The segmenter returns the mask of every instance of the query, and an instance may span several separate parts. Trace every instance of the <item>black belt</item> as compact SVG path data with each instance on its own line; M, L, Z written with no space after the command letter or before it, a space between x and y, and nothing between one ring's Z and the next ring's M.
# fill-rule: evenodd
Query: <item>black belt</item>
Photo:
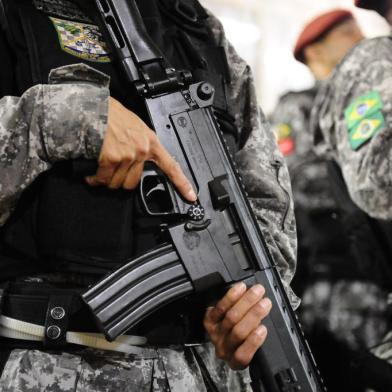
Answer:
M45 327L44 346L55 348L66 345L66 332L70 330L81 332L99 332L96 326L92 315L82 301L78 289L60 289L41 283L13 283L8 285L3 291L2 302L2 315L24 322L40 325Z
M63 347L68 344L66 340L66 331L85 332L99 332L92 313L80 298L81 289L60 289L44 283L10 283L1 293L1 314L8 317L29 323L44 326L45 330L44 347L54 349ZM162 321L158 315L151 317L129 332L131 335L146 336L149 344L156 346L162 345L198 343L205 340L203 332L190 316L172 312L174 317L170 317L170 321ZM172 306L172 310L176 311L176 306Z

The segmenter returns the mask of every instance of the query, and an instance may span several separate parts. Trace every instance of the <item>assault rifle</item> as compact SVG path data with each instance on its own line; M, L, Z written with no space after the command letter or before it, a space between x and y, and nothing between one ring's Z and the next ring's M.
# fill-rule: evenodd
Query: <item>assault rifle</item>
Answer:
M171 239L169 243L139 257L107 276L83 295L83 299L93 312L102 331L109 341L124 333L154 311L174 301L193 294L202 293L243 281L249 285L261 283L273 304L271 313L265 322L269 332L266 342L256 354L252 362L253 375L260 379L267 392L312 392L324 390L311 354L289 302L272 258L268 252L234 162L228 151L213 112L214 87L207 83L193 83L191 73L170 68L148 35L135 0L95 0L104 28L110 39L129 82L144 99L152 124L162 144L177 161L198 192L198 202L192 205L183 200L158 170L153 168L145 169L140 186L140 195L147 214L170 217L167 230ZM158 192L166 207L157 209L151 200Z

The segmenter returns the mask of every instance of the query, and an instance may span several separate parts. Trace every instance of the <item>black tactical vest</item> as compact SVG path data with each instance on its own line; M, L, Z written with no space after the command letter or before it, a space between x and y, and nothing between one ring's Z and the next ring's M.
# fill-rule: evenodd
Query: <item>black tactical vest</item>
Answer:
M33 271L75 271L99 276L146 249L150 249L165 240L162 236L159 221L146 218L138 202L135 192L91 188L71 172L69 162L63 162L41 175L23 195L15 212L0 233L0 265L2 277L9 278ZM2 0L7 19L2 21L10 63L13 87L12 93L9 86L0 86L0 93L19 95L35 84L46 83L51 69L74 63L85 63L111 76L111 94L148 122L142 101L127 90L113 58L107 53L109 45L103 42L94 7L89 0ZM225 87L229 80L227 62L223 48L217 45L205 21L208 16L196 0L139 0L138 4L148 31L173 67L191 70L196 80L209 80L217 90L215 106L217 116L229 141L231 148L236 149L238 137L233 119L227 113Z

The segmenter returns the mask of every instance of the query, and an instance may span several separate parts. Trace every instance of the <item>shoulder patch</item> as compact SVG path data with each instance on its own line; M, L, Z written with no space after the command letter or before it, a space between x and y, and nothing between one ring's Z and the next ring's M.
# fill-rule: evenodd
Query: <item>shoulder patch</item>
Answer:
M292 128L289 124L285 123L280 123L276 125L275 128L276 137L280 140L290 137L292 133Z
M349 134L349 140L352 150L356 151L364 144L375 136L385 125L385 120L382 111L384 105L383 104L380 93L376 91L372 91L356 99L345 111L345 118Z
M345 117L347 125L350 130L354 127L358 125L358 123L379 111L383 108L383 104L382 99L378 91L372 91L358 98L346 108L345 113Z
M288 156L295 152L295 142L292 134L293 132L292 128L289 124L285 123L281 123L274 126L274 131L278 144L280 150L284 156Z
M384 127L385 123L384 117L381 111L377 111L377 112L360 121L357 125L352 128L349 133L349 139L351 147L354 151L358 150L360 147L378 133L378 131Z
M74 56L93 62L110 62L110 60L105 42L104 41L101 33L96 25L60 19L54 17L50 17L51 22L52 21L57 32L62 50Z

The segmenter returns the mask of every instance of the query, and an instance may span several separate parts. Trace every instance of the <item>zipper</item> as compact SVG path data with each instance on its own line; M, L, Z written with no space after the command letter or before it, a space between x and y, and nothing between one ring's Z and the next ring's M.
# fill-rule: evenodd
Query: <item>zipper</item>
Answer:
M288 191L284 188L280 180L280 171L283 165L282 162L278 160L274 160L271 165L275 168L276 174L276 178L278 183L280 187L283 191L285 195L285 201L286 199L285 205L285 209L282 220L281 225L282 230L285 230L285 225L289 211L290 207L290 195Z

